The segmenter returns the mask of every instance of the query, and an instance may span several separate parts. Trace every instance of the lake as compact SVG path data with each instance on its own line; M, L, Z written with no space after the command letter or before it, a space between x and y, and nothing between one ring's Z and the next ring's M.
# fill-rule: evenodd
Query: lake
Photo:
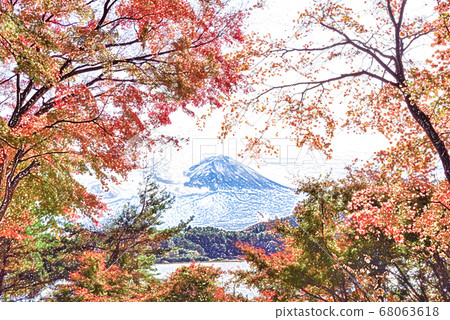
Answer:
M205 266L212 266L216 268L219 268L226 272L228 271L243 270L249 270L250 268L249 264L244 261L228 261L224 262L199 262L195 263ZM174 272L178 268L184 266L188 266L192 263L172 263L170 264L158 264L154 265L157 274L156 277L162 279L168 277L170 273ZM242 294L245 298L251 299L259 295L257 289L253 288L248 288L247 286L239 285L232 284L227 286L227 292L232 293ZM232 278L231 274L225 273L219 279L219 285L225 285L226 282Z

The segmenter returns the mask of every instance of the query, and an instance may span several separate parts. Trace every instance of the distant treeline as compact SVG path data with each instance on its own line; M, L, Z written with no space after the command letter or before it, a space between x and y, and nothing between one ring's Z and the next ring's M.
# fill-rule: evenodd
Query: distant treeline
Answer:
M212 227L189 227L183 232L174 236L167 242L162 245L166 248L175 248L164 256L157 257L157 263L201 261L239 259L242 254L241 250L236 247L237 243L242 242L258 248L264 249L268 253L272 253L281 250L281 243L273 233L269 231L270 227L270 223L260 223L241 231L228 231Z

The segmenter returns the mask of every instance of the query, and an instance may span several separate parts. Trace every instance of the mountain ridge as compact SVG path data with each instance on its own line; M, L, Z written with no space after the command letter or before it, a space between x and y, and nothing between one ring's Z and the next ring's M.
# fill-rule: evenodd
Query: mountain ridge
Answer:
M227 156L214 156L205 159L198 164L189 168L185 174L189 180L183 184L188 188L195 188L192 193L178 196L168 213L165 220L168 225L172 225L181 220L185 221L191 216L195 216L190 225L203 227L210 226L227 230L241 230L260 222L286 217L291 214L298 200L299 196L295 194L294 190L273 181L265 177L248 167Z
M191 227L214 227L226 230L241 230L257 223L285 217L291 214L300 197L290 188L275 182L263 176L254 170L229 157L223 156L208 157L198 164L190 167L185 173L188 182L175 182L166 179L162 181L155 174L155 181L174 196L175 200L170 209L162 214L160 229L178 225L180 221L187 221L194 215ZM137 175L146 176L145 171L135 174L134 180L127 181L119 185L111 186L108 192L103 191L98 181L91 181L88 188L92 192L102 197L111 209L115 212L121 211L124 205L129 203L138 205L137 188L138 180Z
M213 191L222 190L246 189L250 190L255 189L271 189L275 188L290 189L263 176L252 169L227 156L221 155L206 158L198 164L190 167L185 175L189 178L189 181L184 183L185 186L190 187L206 187Z

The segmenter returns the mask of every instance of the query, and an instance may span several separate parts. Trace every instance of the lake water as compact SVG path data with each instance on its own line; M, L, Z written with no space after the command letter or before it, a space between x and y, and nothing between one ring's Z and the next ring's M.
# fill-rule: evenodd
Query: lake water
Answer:
M226 284L232 277L227 271L245 270L249 270L250 268L249 264L244 261L228 261L226 262L199 262L195 263L205 266L211 266L222 269L225 273L221 276L219 280L219 284L227 287L227 292L240 294L249 299L251 299L258 295L258 291L254 288L248 288L247 286L232 284ZM172 264L159 264L153 265L156 269L157 276L155 277L162 279L166 278L173 272L177 269L183 266L188 266L192 263L174 263Z

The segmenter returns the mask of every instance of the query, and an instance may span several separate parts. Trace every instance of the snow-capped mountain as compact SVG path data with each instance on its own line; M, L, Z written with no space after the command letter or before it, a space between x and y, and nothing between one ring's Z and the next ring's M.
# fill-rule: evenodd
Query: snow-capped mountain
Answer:
M243 189L252 190L258 190L280 188L284 189L287 188L270 180L257 173L257 172L250 168L242 165L235 160L226 156L221 155L207 158L200 163L190 168L186 174L189 179L190 180L183 185L191 187L206 187L212 191L225 190L239 190Z
M160 178L157 172L154 176L159 184L175 196L175 201L171 208L163 214L161 228L177 225L181 220L185 221L194 216L191 226L211 226L231 230L240 230L259 222L285 217L291 214L299 198L293 190L268 179L250 168L241 164L232 158L224 156L215 156L207 158L198 164L191 167L185 173L185 182L177 182ZM139 184L149 172L145 171L134 171L128 179L119 185L111 185L108 192L104 192L98 182L92 179L84 181L90 192L100 195L103 199L114 212L120 211L126 203L138 204L137 195Z
M189 180L183 186L190 188L192 192L177 196L173 207L162 217L166 225L173 225L182 220L186 220L191 216L195 217L191 224L192 226L212 226L230 230L239 230L259 222L289 216L299 199L292 189L288 188L266 178L250 168L239 163L230 157L222 156L215 156L207 158L187 171L186 176Z

